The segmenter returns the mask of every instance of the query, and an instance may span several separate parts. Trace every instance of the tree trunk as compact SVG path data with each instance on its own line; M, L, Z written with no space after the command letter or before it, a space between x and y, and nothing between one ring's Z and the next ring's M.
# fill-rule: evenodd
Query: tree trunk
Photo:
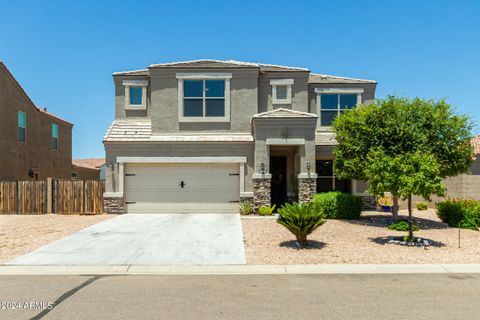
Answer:
M410 194L408 197L408 203L409 221L409 232L408 236L410 241L413 241L413 225L412 208L412 197Z
M308 244L307 237L306 235L298 235L296 236L297 242L298 242L303 246L307 245Z
M392 214L393 222L395 222L396 223L398 219L398 211L399 207L398 202L398 196L394 195L392 195L393 203L392 210Z

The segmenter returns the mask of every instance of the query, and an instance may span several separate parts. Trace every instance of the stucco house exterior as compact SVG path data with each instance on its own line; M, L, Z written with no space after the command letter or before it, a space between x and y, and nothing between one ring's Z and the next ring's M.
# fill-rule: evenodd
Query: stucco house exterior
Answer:
M71 175L72 151L72 124L48 112L46 108L37 107L32 101L1 60L0 62L0 180L42 180L48 177L64 179L69 179Z
M107 130L103 140L106 152L106 191L104 198L106 212L237 212L239 200L250 199L256 208L263 205L280 204L293 199L308 201L315 192L338 190L362 195L366 187L363 182L337 179L332 171L334 137L330 125L338 114L359 104L372 102L375 97L376 81L316 74L305 68L235 61L207 60L154 64L145 69L114 73L115 97L115 119Z
M74 159L72 162L72 179L87 180L105 180L105 158L87 158L85 159Z

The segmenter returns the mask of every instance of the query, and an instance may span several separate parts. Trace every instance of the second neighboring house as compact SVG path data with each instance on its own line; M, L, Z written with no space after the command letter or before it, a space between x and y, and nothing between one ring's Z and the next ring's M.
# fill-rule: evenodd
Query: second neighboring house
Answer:
M0 60L0 180L36 180L51 177L62 179L70 179L72 162L72 124L48 112L46 108L40 108L35 105L4 64Z
M333 172L333 147L336 142L330 125L336 116L348 109L375 100L376 81L316 74L305 68L235 61L207 60L190 61L150 65L147 69L115 73L115 118L104 138L106 154L106 192L104 196L106 212L238 212L238 201L251 200L256 208L271 204L280 205L293 199L308 201L315 192L337 190L363 195L366 187L364 182L338 179Z
M72 179L87 180L105 180L105 158L89 158L87 159L77 159L72 161L72 176L71 174Z

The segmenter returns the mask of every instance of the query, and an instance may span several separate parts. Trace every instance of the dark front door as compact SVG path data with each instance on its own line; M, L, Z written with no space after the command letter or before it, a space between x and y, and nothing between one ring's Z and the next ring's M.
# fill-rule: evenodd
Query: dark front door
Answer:
M287 164L287 160L286 156L272 156L270 159L270 171L272 175L271 186L271 203L276 205L276 209L280 207L286 202L287 198L286 168Z

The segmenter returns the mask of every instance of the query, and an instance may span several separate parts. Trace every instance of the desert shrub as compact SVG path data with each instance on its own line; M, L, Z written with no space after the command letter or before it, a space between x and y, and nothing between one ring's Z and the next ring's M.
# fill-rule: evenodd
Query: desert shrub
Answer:
M258 214L264 216L272 215L274 210L276 206L274 205L272 206L261 206L258 210Z
M303 245L307 243L307 236L320 226L326 222L323 212L316 210L314 203L304 203L300 204L295 202L292 204L287 203L278 210L279 217L276 221L289 230L292 234L296 236L297 241Z
M480 201L472 200L457 199L455 200L448 200L440 202L436 204L436 209L437 215L441 220L447 224L452 227L458 227L467 229L478 230L480 223Z
M417 210L427 210L428 208L428 204L425 202L418 202L416 205Z
M240 213L243 215L248 215L252 213L253 211L253 207L251 202L249 201L242 201L241 203L240 201L239 207Z
M359 219L363 206L363 202L360 197L353 195L345 193L337 192L329 192L325 193L320 193L315 195L312 201L316 210L322 212L327 219Z
M404 221L398 221L400 222L390 224L388 227L388 229L392 230L401 231L409 231L409 226L408 222ZM418 225L414 224L413 225L413 231L418 231L419 229Z

